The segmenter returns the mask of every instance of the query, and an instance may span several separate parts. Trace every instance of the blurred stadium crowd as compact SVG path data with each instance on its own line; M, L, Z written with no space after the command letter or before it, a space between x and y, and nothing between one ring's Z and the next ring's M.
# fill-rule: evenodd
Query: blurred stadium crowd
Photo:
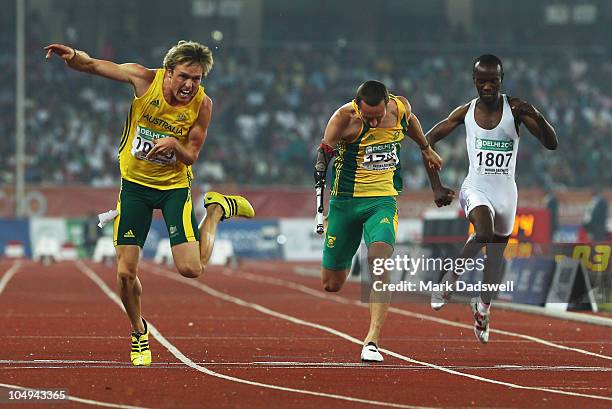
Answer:
M199 183L214 183L311 185L314 149L322 135L326 122L335 109L352 98L358 84L367 79L380 79L393 93L407 96L426 131L456 107L476 96L471 77L471 64L476 54L491 50L357 49L337 44L324 48L305 45L263 47L257 55L247 48L214 48L215 66L203 85L215 103L209 135L194 171ZM612 128L612 64L607 57L591 53L576 55L560 52L515 54L499 52L504 64L506 93L529 101L544 113L557 129L561 147L555 152L548 152L523 128L516 181L521 186L577 187L597 183L610 187L612 180L609 164L612 160L612 151L606 148ZM46 41L35 33L30 36L27 53L27 167L26 182L33 183L115 185L119 179L116 158L119 139L132 96L129 86L72 71L55 62L45 62L42 47ZM458 186L468 169L463 130L452 135L436 148L445 161L443 180L451 186ZM5 75L0 76L0 126L8 137L14 134L14 54L3 51L0 55L0 67ZM133 55L118 55L110 42L99 53L87 49L93 56L123 62L138 62L149 67L159 67L166 48L133 46ZM406 142L402 151L404 179L407 190L428 186L419 151L411 140ZM5 159L0 164L0 183L12 183L14 161ZM13 158L14 140L10 137L0 145L2 158Z

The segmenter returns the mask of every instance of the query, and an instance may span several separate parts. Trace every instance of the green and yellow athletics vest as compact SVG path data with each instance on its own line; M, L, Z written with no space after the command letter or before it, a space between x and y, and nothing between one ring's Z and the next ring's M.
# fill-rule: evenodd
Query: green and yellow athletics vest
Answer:
M204 89L201 85L190 103L184 106L175 107L168 104L163 96L162 87L166 70L158 68L154 80L145 94L140 97L135 97L131 105L122 134L118 155L121 175L122 178L142 185L161 190L189 187L193 178L191 167L178 160L174 154L147 159L146 156L153 146L152 140L167 137L174 137L183 145L187 144L189 131L196 121L203 100L205 96Z
M337 153L334 163L332 175L331 196L355 197L396 196L402 192L402 186L400 156L400 143L405 138L408 121L406 107L398 97L391 95L390 98L396 102L398 109L398 116L395 126L391 128L370 128L363 122L358 136L354 142L341 141L337 147ZM354 99L352 103L356 112L360 112Z

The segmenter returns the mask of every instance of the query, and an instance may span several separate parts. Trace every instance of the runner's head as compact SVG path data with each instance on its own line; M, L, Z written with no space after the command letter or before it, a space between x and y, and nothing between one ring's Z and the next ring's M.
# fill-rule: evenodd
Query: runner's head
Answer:
M163 61L163 65L166 70L166 74L170 82L170 88L173 95L178 101L185 103L190 101L197 92L201 81L208 73L212 69L213 63L212 53L209 48L196 42L181 40L168 51Z
M473 81L480 97L485 103L491 103L497 101L500 95L501 86L504 74L501 60L496 56L489 54L483 54L474 61L473 68Z
M359 86L355 99L355 101L359 109L359 112L364 123L371 128L375 128L379 126L387 111L387 106L389 99L389 94L385 85L380 82L371 80L365 82Z

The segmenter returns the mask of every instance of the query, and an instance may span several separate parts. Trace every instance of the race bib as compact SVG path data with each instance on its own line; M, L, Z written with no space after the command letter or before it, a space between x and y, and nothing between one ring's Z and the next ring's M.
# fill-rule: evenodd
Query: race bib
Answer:
M381 171L393 169L399 164L399 158L397 154L397 148L395 143L385 144L368 146L365 148L364 159L362 165L363 169L370 170Z
M158 164L165 165L173 164L177 161L174 152L166 155L157 155L149 159L148 160L147 155L154 146L153 141L154 140L170 136L169 135L143 127L137 125L135 136L132 143L131 153L135 158Z
M510 175L514 145L514 140L496 140L480 138L475 138L475 146L476 172L482 175Z

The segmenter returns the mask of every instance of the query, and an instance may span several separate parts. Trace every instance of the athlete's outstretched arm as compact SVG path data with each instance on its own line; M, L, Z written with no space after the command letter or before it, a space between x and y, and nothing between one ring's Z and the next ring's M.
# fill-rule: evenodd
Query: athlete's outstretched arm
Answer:
M438 123L425 135L429 143L433 146L438 142L450 134L454 129L463 124L470 104L466 104L458 107L453 110L447 118Z
M157 155L170 155L173 151L178 160L187 165L192 165L197 159L207 136L207 132L212 114L212 100L206 95L200 107L197 120L189 132L186 145L181 145L177 139L173 137L167 137L158 139L153 141L154 146L147 155L147 158L151 158Z
M136 92L136 96L140 96L144 94L155 77L155 70L148 69L138 64L133 63L117 64L110 61L92 58L86 52L61 44L52 44L43 48L47 51L46 58L50 59L55 53L66 62L69 67L78 71L84 72L97 75L117 81L132 84Z
M441 121L432 128L426 135L428 143L433 146L439 141L447 136L460 125L464 123L465 116L470 105L468 104L455 108L447 118ZM438 170L426 166L427 172L431 187L434 193L434 201L438 207L449 205L455 196L455 192L443 186L440 180ZM423 158L425 164L427 159Z
M439 171L442 167L443 161L428 142L425 136L421 125L416 115L412 112L410 104L405 97L400 96L399 98L406 107L407 126L406 131L409 137L419 145L426 168L433 168Z
M517 98L512 98L510 102L511 107L514 117L526 125L531 134L533 134L541 143L545 147L550 150L555 150L558 145L558 141L555 130L539 111L532 105Z

